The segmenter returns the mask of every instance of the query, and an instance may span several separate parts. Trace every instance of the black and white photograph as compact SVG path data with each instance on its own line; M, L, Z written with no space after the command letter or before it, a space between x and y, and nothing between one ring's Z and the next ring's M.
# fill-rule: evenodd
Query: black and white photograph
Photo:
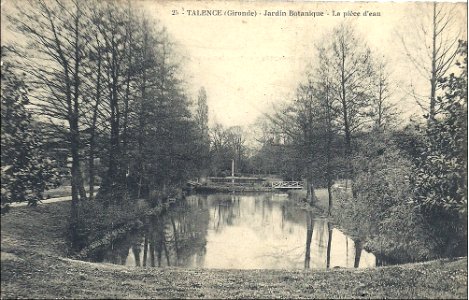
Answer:
M247 0L228 1L162 0L1 0L1 299L390 299L468 299L468 86L468 2L406 2Z

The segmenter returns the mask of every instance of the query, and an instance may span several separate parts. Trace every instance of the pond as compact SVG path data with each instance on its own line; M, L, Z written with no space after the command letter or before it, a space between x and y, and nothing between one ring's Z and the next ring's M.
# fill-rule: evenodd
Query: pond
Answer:
M156 267L174 266L189 268L258 269L286 269L352 267L375 267L376 259L374 255L365 251L360 243L356 243L338 229L332 227L327 220L289 204L287 195L266 193L260 194L228 194L195 195L188 196L185 200L173 206L160 216L149 217L144 221L145 225L142 229L131 232L107 247L95 252L90 259L96 262L104 262L131 266Z

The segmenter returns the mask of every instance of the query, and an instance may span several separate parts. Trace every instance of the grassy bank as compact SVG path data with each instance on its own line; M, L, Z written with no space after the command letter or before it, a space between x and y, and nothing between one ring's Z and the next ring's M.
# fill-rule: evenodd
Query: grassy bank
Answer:
M324 216L327 214L328 208L328 193L326 188L322 188L318 189L315 189L315 196L314 209L319 209ZM306 209L311 209L311 207L306 201L306 195L307 193L305 189L299 190L292 190L288 191L289 197L292 201L300 204Z
M276 270L206 270L200 269L158 268L148 269L91 263L68 259L68 246L64 234L67 223L70 203L65 202L45 205L34 208L25 207L12 209L11 213L2 216L1 255L1 298L169 298L253 298L361 298L467 298L467 257L453 261L443 260L425 263L361 270L334 269L329 271L323 270L294 271Z

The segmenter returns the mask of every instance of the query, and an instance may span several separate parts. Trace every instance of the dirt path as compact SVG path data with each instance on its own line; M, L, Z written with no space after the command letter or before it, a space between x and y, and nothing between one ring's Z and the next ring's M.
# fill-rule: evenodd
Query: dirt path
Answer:
M61 197L56 197L43 200L40 201L39 204L46 204L60 202L66 201L70 201L72 200L72 196L63 196ZM11 204L10 203L10 207L24 207L28 205L28 203L26 202L16 202ZM85 194L88 196L91 194L87 193ZM96 195L96 193L93 194Z
M70 203L61 202L49 205L42 205L35 208L19 207L2 217L1 254L1 298L254 298L467 298L467 257L452 261L444 260L425 263L369 269L351 270L342 269L297 271L275 270L215 270L168 268L141 268L89 263L66 258L68 246L64 235Z

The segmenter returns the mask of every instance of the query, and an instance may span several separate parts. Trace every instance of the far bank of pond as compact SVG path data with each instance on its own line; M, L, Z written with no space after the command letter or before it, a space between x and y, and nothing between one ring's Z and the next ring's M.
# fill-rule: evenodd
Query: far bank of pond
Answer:
M118 264L130 266L159 267L175 266L189 268L250 269L297 269L373 267L377 264L376 257L362 248L362 244L358 243L330 224L327 219L314 212L305 210L289 201L287 194L269 193L217 193L215 194L198 194L192 195L168 208L165 213L155 216L148 216L142 219L144 226L130 232L94 252L89 258L92 261Z

